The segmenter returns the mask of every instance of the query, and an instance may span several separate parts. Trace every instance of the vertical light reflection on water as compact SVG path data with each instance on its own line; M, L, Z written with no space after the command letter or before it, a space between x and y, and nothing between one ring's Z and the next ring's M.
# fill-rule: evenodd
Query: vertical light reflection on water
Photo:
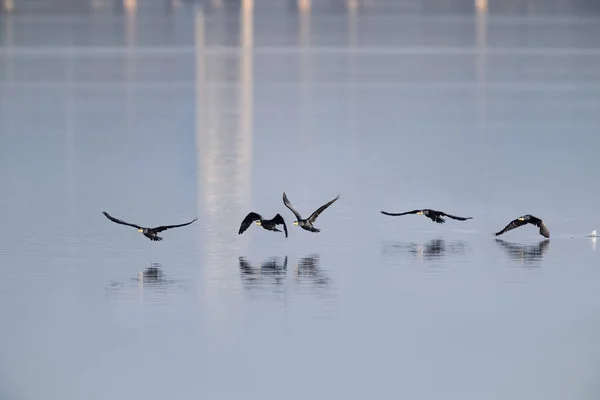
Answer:
M351 123L348 129L352 139L351 142L352 153L354 161L359 159L359 131L357 127L358 123L358 111L357 106L359 94L358 85L358 73L357 69L358 57L357 53L350 51L347 56L350 73L350 96L348 96L348 109L346 115L351 119ZM357 6L351 7L349 3L346 14L348 46L352 48L356 48L358 41L358 21ZM359 163L354 162L352 164L355 169L353 176L360 177L361 173L358 167ZM353 193L361 193L357 189L360 184L359 179L354 179L353 186Z
M485 175L484 179L490 176L489 169L490 163L484 159L489 156L487 149L489 145L489 140L487 132L487 61L487 0L475 0L475 30L476 48L475 63L476 85L476 92L475 99L477 139L480 148L478 152L481 158L479 165ZM483 190L482 195L488 207L488 213L492 212L489 208L492 204L493 198L493 194L489 185L481 186Z
M14 9L14 0L4 0L3 5L6 12L11 13Z
M306 14L310 13L311 5L311 0L297 0L297 5L298 9L300 12L299 14L302 19L302 14Z
M591 243L592 251L595 252L596 248L596 243L597 239L596 237L592 237L591 239Z
M250 206L251 192L252 151L253 97L253 41L254 35L253 12L254 0L242 0L242 25L240 43L241 41L240 86L240 109L241 115L239 132L240 130L241 153L239 158L238 173L238 183L240 203L245 207Z
M66 66L65 73L66 81L65 112L65 191L66 213L66 224L65 228L67 233L64 237L67 242L66 247L67 256L73 256L75 243L69 243L70 234L74 229L76 217L75 215L76 205L74 185L75 180L74 173L75 166L74 163L75 152L74 147L74 129L75 131L74 100L75 93L74 86L74 58L73 54L67 54L65 61Z
M235 94L239 101L236 116L238 123L237 128L233 131L222 129L219 123L222 115L228 115L230 98L221 95L224 88L229 89L229 85L209 84L213 74L218 75L224 68L207 68L208 55L205 51L205 17L201 8L197 10L195 19L196 49L196 127L198 162L198 198L203 203L197 214L204 216L205 235L202 239L204 258L201 262L203 287L201 291L210 307L224 307L228 309L212 309L209 315L211 326L224 327L225 319L230 317L233 311L232 306L215 300L223 286L240 285L235 269L231 267L230 258L232 247L239 252L244 250L239 243L232 243L223 235L230 229L222 224L228 215L238 215L251 209L252 159L253 68L253 0L244 0L241 4L241 17L239 67L239 85ZM221 54L211 54L211 63L218 64L230 63L230 59Z
M136 103L135 95L135 91L133 87L135 81L136 61L136 56L133 51L137 43L137 19L136 0L129 1L125 0L125 4L124 33L127 50L126 63L126 116L128 128L131 131L135 114L134 111L134 107Z
M311 5L310 1L304 0L298 0L298 16L299 20L298 29L298 44L300 47L300 67L299 76L301 107L300 130L301 128L300 136L302 145L308 149L310 145L309 135L305 134L312 132L312 125L311 94L313 89L312 84L313 79L312 74L312 62L310 53L308 49L311 43Z

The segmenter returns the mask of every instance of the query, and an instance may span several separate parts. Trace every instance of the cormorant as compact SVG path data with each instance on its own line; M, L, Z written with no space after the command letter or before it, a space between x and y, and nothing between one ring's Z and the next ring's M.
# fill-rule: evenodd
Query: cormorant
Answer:
M286 207L291 210L294 214L296 216L297 220L293 222L293 225L298 226L308 231L313 232L320 232L320 229L314 228L313 224L319 215L332 204L339 199L340 195L330 201L319 208L314 212L306 219L302 219L302 218L298 211L295 210L292 205L289 201L287 197L285 191L283 194L283 201Z
M239 229L238 234L241 234L248 229L252 222L256 221L256 225L261 226L265 229L270 231L281 232L281 230L277 229L276 225L283 225L284 230L286 238L288 237L287 227L283 218L280 214L276 214L274 218L270 220L263 219L261 215L254 212L250 212L244 219L241 224Z
M156 234L168 229L185 226L190 224L197 220L197 217L190 222L176 225L161 226L153 228L146 228L133 224L125 222L119 219L113 217L106 212L102 211L103 214L110 220L116 223L134 227L138 229L141 233L152 241L160 241L164 239Z
M503 229L495 234L496 237L506 232L524 225L527 224L532 224L539 227L539 233L546 238L550 238L550 232L548 228L541 219L531 215L527 214L516 219L512 221Z
M390 213L383 211L381 211L382 214L392 216L400 216L409 214L413 214L424 215L429 218L433 221L441 224L446 221L441 217L444 216L457 220L463 221L474 218L472 217L460 217L444 213L445 212L428 209L421 209L419 210L414 210L406 212L400 213Z

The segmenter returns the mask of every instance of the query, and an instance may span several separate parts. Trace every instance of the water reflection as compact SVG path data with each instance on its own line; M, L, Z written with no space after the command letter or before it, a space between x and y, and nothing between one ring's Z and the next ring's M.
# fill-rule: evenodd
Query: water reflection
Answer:
M251 289L257 287L261 287L273 285L278 286L282 285L285 281L285 277L287 269L288 259L286 255L283 260L278 257L272 257L263 263L258 267L253 267L246 258L239 256L239 265L241 278L245 289Z
M330 284L331 280L321 268L319 268L319 254L314 254L300 259L295 270L295 282L301 284L308 284L313 287L318 288L326 287Z
M120 281L116 280L111 281L109 287L106 288L106 296L111 297L119 298L136 297L142 299L146 296L154 297L159 293L164 293L170 290L178 291L185 288L180 285L175 285L176 281L172 279L168 279L163 271L163 266L159 263L151 263L149 267L139 272L136 276L129 279ZM145 291L150 290L149 293Z
M465 241L457 240L447 243L445 239L439 238L435 238L425 243L403 242L397 242L387 243L383 245L382 252L385 255L407 254L414 260L418 261L419 263L435 261L442 261L443 259L464 254L466 249Z
M287 272L288 258L272 257L258 266L254 266L244 257L239 257L240 278L245 289L266 289L278 292L287 292L292 286L303 289L308 288L311 293L320 292L330 287L332 280L319 265L320 259L318 254L314 254L300 259L294 267L293 280L288 280L286 272Z
M507 253L511 260L516 261L529 266L539 266L538 263L540 263L549 246L549 239L545 239L534 245L523 245L507 242L497 238L496 241Z
M174 281L166 278L164 273L161 268L163 266L159 263L151 263L151 266L144 271L140 272L136 280L140 283L151 286L166 286L173 283Z

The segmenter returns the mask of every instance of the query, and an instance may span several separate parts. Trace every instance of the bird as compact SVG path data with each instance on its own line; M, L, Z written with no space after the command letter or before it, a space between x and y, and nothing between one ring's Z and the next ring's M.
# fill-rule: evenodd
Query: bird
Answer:
M506 232L527 224L532 224L539 227L539 234L547 238L551 237L550 236L550 232L548 228L541 219L529 214L517 218L510 222L505 228L500 231L495 233L494 235L497 236L501 235Z
M186 223L174 225L170 225L160 226L153 228L147 228L139 226L135 224L128 223L114 217L113 217L103 210L102 213L110 220L119 224L135 227L141 233L152 241L160 241L164 239L156 234L168 229L189 225L197 220L197 217L191 221Z
M286 193L284 191L283 196L283 201L285 206L293 212L297 219L297 220L293 222L293 226L299 226L304 229L308 231L317 233L320 232L320 229L314 227L313 224L319 215L332 204L340 198L340 196L338 193L337 197L320 207L314 212L306 219L302 219L302 218L298 211L295 210L290 202L287 197Z
M288 237L288 233L286 224L283 218L278 212L273 219L269 220L264 219L260 214L254 212L250 212L244 219L241 224L239 229L238 234L241 234L248 229L251 224L256 221L256 225L261 226L265 229L276 232L281 232L281 230L277 229L277 225L283 225L284 230L286 239Z
M390 216L400 216L410 214L424 215L429 218L433 221L441 224L445 223L445 219L441 217L444 216L457 220L463 221L474 218L472 217L461 217L448 214L444 212L430 209L419 209L400 213L392 213L381 211L382 214Z

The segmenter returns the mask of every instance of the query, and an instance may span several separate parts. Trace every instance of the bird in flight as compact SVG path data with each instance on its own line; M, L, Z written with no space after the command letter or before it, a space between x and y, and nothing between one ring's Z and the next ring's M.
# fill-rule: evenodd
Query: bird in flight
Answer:
M250 212L244 219L241 224L239 229L238 234L241 234L248 229L251 224L256 221L256 225L261 226L265 229L276 232L281 232L281 230L277 229L277 225L283 225L284 230L286 238L288 237L287 227L283 218L278 212L273 219L268 220L264 219L260 214L254 212Z
M506 232L527 224L531 224L539 227L539 234L547 238L551 237L550 236L550 232L548 228L541 219L531 215L527 214L511 221L505 228L495 234L495 236L499 236Z
M429 218L433 221L441 224L445 223L445 219L441 217L444 216L457 220L463 221L474 218L472 217L461 217L448 214L444 212L430 209L417 209L419 210L414 210L401 213L392 213L381 211L382 214L390 216L400 216L410 214L424 215Z
M190 224L197 220L197 217L190 222L176 225L169 225L161 226L153 228L147 228L139 226L135 224L128 223L114 217L103 211L101 212L110 220L116 223L133 227L137 228L141 233L152 241L160 241L164 239L156 234L157 233L173 228L185 226Z
M313 232L320 232L320 229L314 228L313 224L319 215L332 204L339 199L340 195L320 207L314 212L306 219L302 219L302 218L298 211L295 210L290 202L287 197L285 191L283 194L283 201L285 206L293 212L297 219L297 220L293 222L293 225L298 226L308 231Z

